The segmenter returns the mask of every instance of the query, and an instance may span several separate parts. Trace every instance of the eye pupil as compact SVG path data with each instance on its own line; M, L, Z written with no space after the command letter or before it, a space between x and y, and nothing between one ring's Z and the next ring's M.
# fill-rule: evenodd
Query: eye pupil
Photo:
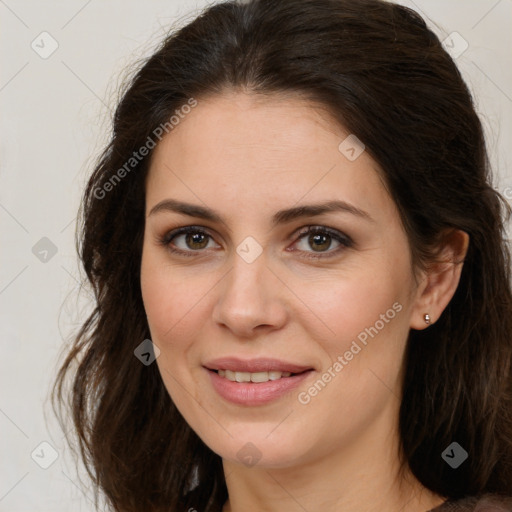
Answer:
M195 233L191 234L189 233L186 237L186 242L188 247L196 249L201 249L205 247L206 247L208 241L206 235L203 233ZM194 244L199 244L200 246L201 247L194 246ZM206 244L204 243L206 240Z
M330 235L320 234L316 233L318 234L313 234L309 236L309 242L315 250L318 249L328 249L330 245Z

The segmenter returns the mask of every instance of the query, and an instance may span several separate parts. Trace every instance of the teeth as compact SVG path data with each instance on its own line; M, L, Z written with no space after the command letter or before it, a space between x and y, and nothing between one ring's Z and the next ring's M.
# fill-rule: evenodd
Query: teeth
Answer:
M246 382L260 383L269 381L270 380L277 380L283 377L290 377L292 373L288 372L273 371L267 372L257 372L253 373L247 372L235 372L228 370L220 370L219 368L218 373L221 377L224 377L233 382L237 382L241 383Z

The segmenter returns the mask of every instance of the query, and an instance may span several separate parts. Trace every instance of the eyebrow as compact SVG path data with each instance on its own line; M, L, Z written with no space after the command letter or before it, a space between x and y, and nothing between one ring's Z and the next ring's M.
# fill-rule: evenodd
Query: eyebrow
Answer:
M285 224L299 218L319 216L326 213L337 212L343 212L348 213L368 221L375 222L373 218L365 211L354 206L344 201L338 200L333 200L316 204L307 204L289 208L278 211L273 215L272 220L273 225ZM149 212L148 217L160 212L174 212L193 217L204 219L214 222L226 224L223 217L210 208L180 201L173 199L165 199L154 206Z

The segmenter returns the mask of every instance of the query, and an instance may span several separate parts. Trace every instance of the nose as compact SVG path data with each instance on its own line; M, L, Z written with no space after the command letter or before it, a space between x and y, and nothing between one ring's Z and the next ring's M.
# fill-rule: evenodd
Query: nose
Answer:
M233 267L219 284L217 288L218 294L213 311L213 319L216 324L228 329L238 338L253 338L258 335L282 328L288 317L286 302L286 287L276 275L275 271L269 268L264 252L255 261L248 263L237 254L234 255Z

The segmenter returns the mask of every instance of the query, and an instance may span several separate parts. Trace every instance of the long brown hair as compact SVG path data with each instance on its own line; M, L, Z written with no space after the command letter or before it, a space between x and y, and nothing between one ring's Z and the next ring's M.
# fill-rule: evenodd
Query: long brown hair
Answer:
M151 156L131 161L134 152L157 137L158 127L169 126L169 118L188 103L232 89L258 94L295 93L317 102L365 144L367 152L379 163L406 230L416 268L429 264L441 232L451 227L469 233L470 243L457 292L437 322L426 330L410 332L404 362L403 398L400 412L401 460L424 486L438 494L453 499L490 492L505 493L512 489L512 301L509 251L505 239L505 223L512 209L493 187L482 129L470 94L454 62L420 16L408 8L378 0L255 0L242 3L231 1L211 6L192 22L168 36L127 85L115 113L112 136L90 178L82 201L77 250L95 296L95 309L78 332L60 370L52 394L57 413L62 419L70 411L83 460L98 492L102 491L114 510L126 512L183 510L220 511L228 495L220 457L209 449L183 419L167 393L156 364L145 366L134 356L134 349L150 335L140 290L140 266L145 217L145 181ZM470 454L468 460L454 471L440 455L455 440ZM185 492L194 481L197 485L193 500Z

